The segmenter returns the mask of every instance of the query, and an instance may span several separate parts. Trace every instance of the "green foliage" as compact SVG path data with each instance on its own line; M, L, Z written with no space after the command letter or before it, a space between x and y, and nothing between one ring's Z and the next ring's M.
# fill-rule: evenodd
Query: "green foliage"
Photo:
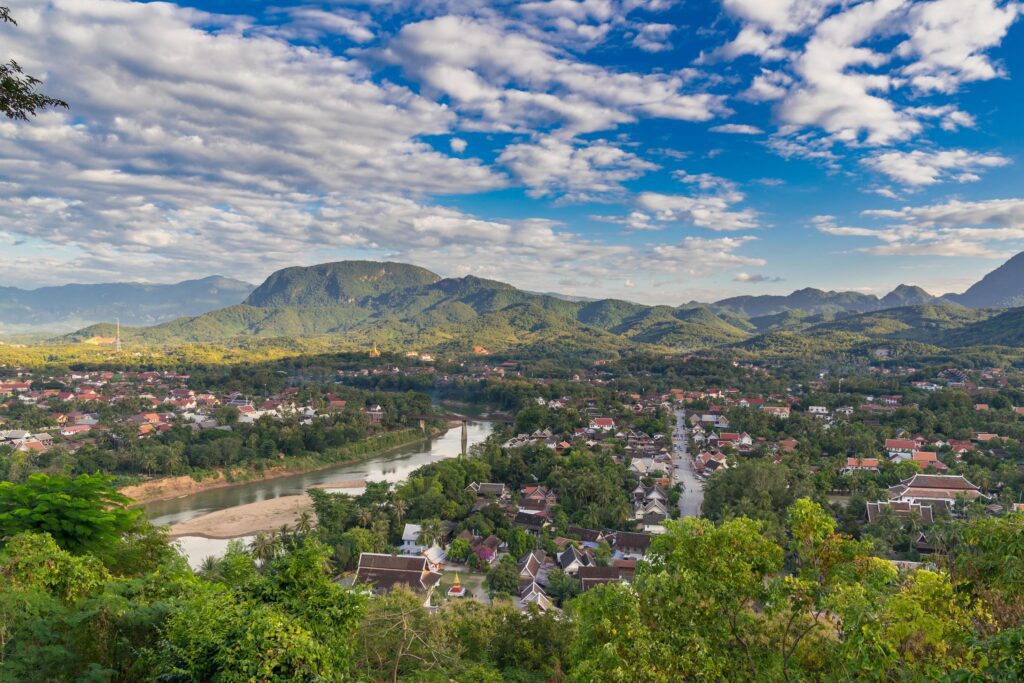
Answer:
M109 478L101 475L55 476L35 473L23 485L0 481L0 538L13 536L23 532L47 532L60 546L73 552L88 551L101 552L116 543L124 533L133 527L140 512L128 510L125 506L130 500L115 490Z
M494 566L489 571L486 578L486 584L491 595L503 594L513 596L517 595L519 586L519 573L516 560L510 556L506 555Z

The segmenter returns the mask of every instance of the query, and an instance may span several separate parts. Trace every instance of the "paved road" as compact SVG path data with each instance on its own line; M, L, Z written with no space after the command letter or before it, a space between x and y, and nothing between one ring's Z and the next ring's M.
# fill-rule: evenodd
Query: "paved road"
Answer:
M700 516L700 511L704 495L703 483L696 475L693 465L693 461L688 451L688 441L686 433L685 411L681 409L676 411L676 429L673 437L676 461L676 480L682 484L682 491L679 501L679 505L681 516Z

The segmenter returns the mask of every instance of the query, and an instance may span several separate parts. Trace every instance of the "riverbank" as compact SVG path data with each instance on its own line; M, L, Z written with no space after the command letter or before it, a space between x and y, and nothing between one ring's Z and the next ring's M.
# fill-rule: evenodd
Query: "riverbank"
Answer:
M184 536L191 536L212 539L230 539L253 535L260 532L273 532L285 525L293 526L303 511L312 512L312 501L308 495L300 494L275 498L216 511L173 525L170 530L170 537L174 539Z
M302 456L286 459L280 464L260 471L244 468L228 470L215 470L198 479L192 476L163 477L119 489L122 494L132 499L136 505L168 500L203 492L258 481L262 481L349 464L354 464L386 454L390 451L420 440L433 439L446 433L446 431L434 428L428 436L416 428L392 432L374 439L387 442L383 444L371 444L369 440L336 451L330 456ZM361 452L354 452L368 446L378 446Z

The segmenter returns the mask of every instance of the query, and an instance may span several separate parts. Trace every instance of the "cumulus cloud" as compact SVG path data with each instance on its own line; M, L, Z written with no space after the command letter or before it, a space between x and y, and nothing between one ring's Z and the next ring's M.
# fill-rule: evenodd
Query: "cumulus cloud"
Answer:
M924 92L935 91L947 93L955 92L961 84L974 81L989 80L1003 75L1001 69L988 58L984 51L1000 44L1009 28L1024 9L1024 5L1014 2L1000 4L993 0L976 0L967 5L960 0L936 0L913 6L908 12L907 21L909 37L897 46L896 54L914 60L901 70L909 79L914 88Z
M759 135L765 132L756 126L745 124L724 124L709 128L713 132L730 134L751 135Z
M777 114L781 123L794 131L811 128L847 145L886 145L919 135L931 118L945 129L974 125L972 116L949 105L907 106L901 92L954 94L964 83L993 79L1005 74L986 52L1000 44L1024 6L1014 1L980 0L966 4L961 0L870 0L854 3L837 0L723 0L724 9L741 23L737 37L711 54L714 59L756 55L765 66L741 97L754 102L778 101ZM890 41L899 39L894 50Z
M947 180L955 180L959 182L971 182L981 179L975 172L981 169L1005 166L1011 162L1008 158L995 154L983 154L960 149L929 152L918 150L908 152L896 151L877 153L863 160L864 164L898 182L909 186L927 186Z
M639 177L648 171L656 169L656 165L618 147L603 141L588 143L548 136L534 142L510 145L499 156L498 161L509 169L517 179L529 188L532 196L562 195L569 200L607 200L623 191L622 183Z
M709 194L699 195L675 195L650 192L643 192L637 198L637 203L640 208L653 214L658 221L687 224L716 231L736 231L755 228L759 226L756 213L750 209L732 210L733 197Z
M673 245L660 245L653 248L653 252L659 259L658 265L660 269L672 269L684 272L693 277L699 277L722 270L729 270L739 267L754 267L766 265L766 261L761 258L746 256L736 253L740 248L756 239L750 236L710 239L694 237L686 237L680 243Z
M669 38L676 28L673 24L659 23L649 23L641 26L631 44L646 52L656 53L671 49L672 45Z
M407 75L431 93L445 96L464 117L469 117L483 130L512 131L542 128L560 128L571 134L607 130L644 116L701 122L727 112L722 95L688 91L688 79L678 74L616 72L597 65L581 62L551 45L505 28L501 22L452 15L404 26L382 55L401 65Z
M781 282L783 278L770 276L762 274L752 274L745 272L739 272L733 277L733 281L743 283L754 283L777 282Z
M968 202L958 200L893 210L879 209L863 211L866 218L884 221L886 226L878 228L838 225L833 216L817 216L812 222L819 232L842 237L869 238L880 243L858 249L875 255L932 256L1004 258L1009 251L1018 251L1024 243L1024 199L1012 198Z

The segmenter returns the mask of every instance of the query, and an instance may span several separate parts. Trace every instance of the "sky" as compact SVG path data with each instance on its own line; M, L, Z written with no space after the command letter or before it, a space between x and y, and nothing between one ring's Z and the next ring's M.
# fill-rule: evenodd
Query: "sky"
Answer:
M540 0L529 2L450 0L332 0L296 3L229 0L183 0L181 4L111 0L7 0L18 26L0 27L0 59L14 58L71 108L43 113L26 123L0 120L0 285L31 287L69 282L172 281L217 274L258 282L278 268L355 258L412 262L445 276L477 275L533 290L671 304L746 294L779 294L806 287L884 294L900 283L920 285L934 294L960 291L1024 247L1024 87L1024 3L1002 0Z

